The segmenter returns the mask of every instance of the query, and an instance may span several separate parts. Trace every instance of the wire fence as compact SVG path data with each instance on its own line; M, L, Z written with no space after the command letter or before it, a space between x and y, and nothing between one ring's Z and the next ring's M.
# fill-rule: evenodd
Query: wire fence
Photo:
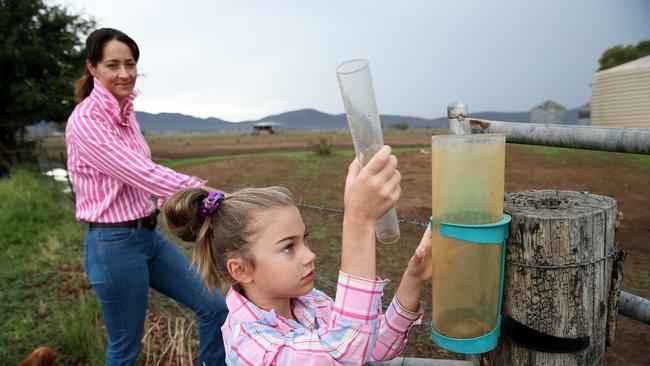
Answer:
M328 207L302 203L298 203L297 206L301 208L313 209L322 212L343 214L344 210L340 208L332 208ZM417 220L406 218L399 218L397 223L409 224L407 225L412 225L418 228L423 228L427 226L429 222L422 222Z

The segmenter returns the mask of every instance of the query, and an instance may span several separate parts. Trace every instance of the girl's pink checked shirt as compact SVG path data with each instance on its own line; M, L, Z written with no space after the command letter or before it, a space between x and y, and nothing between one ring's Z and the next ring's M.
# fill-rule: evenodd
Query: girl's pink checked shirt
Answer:
M365 279L340 272L335 302L321 291L313 289L309 294L290 300L295 319L286 319L270 311L261 310L232 287L225 299L230 313L222 329L226 351L226 360L229 365L361 365L369 361L393 359L401 352L406 342L409 329L422 315L421 306L416 313L405 310L394 297L385 314L381 314L381 297L385 281Z

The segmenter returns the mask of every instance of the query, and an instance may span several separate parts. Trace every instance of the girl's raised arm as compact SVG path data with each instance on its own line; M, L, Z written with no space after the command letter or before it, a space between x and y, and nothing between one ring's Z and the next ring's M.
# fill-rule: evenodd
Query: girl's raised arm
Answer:
M391 154L390 146L384 146L373 157L363 169L357 158L350 164L346 181L344 201L345 210L343 224L341 271L348 274L374 280L376 276L375 267L375 234L374 230L376 222L398 201L401 191L400 185L401 175L397 169L397 158Z

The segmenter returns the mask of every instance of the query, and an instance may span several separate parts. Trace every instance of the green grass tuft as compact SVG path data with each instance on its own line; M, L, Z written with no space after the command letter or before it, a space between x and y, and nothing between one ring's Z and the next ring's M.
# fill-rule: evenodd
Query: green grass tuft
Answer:
M78 304L72 312L60 313L58 317L57 326L61 344L64 350L68 350L68 355L71 360L82 361L87 361L92 365L100 365L104 363L105 359L106 344L107 340L106 333L101 320L101 315L96 296L88 292L82 292L78 294Z
M0 365L16 365L39 346L47 346L56 350L61 356L65 364L70 364L73 354L85 355L102 354L105 340L92 334L97 325L86 320L96 306L84 299L95 296L88 292L81 265L83 234L82 227L75 221L73 208L68 198L62 195L51 181L35 172L22 168L16 171L11 178L0 180L0 272ZM87 337L83 343L65 341L66 331L76 332ZM103 360L89 360L94 364L103 364Z

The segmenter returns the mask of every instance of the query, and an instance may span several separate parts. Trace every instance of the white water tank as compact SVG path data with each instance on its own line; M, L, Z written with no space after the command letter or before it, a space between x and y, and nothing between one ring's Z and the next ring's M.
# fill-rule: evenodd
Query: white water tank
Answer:
M591 125L645 128L650 128L650 56L646 56L612 68L597 72L594 76L592 83Z

